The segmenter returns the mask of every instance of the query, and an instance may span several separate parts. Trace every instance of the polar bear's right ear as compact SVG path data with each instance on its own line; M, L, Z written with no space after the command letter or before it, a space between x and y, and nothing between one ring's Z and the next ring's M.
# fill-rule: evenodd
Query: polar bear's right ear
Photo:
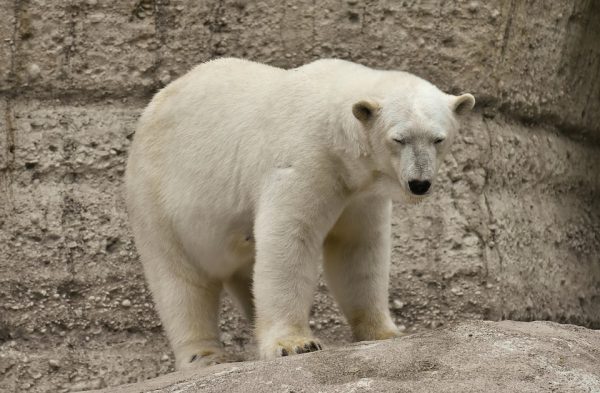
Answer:
M380 109L380 105L376 102L372 100L362 100L352 105L352 112L356 119L358 119L361 123L365 124L372 120L373 118Z

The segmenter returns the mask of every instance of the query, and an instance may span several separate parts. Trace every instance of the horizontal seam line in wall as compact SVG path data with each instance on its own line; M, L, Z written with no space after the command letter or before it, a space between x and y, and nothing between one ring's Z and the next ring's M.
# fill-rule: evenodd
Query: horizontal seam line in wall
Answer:
M40 88L22 87L14 87L6 89L0 89L0 99L6 99L46 101L54 101L58 100L63 104L67 105L72 103L83 104L101 104L106 101L127 99L130 104L138 103L143 106L148 103L154 94L160 90L157 86L145 87L135 86L120 92L110 90L88 89L57 89L48 91ZM483 105L476 105L476 111L481 112L483 108L489 108L493 111L521 124L529 126L533 125L557 130L560 134L578 143L585 143L594 147L600 147L600 128L593 129L563 121L552 112L542 111L537 115L530 115L510 109L510 103L503 103L494 97L482 95Z

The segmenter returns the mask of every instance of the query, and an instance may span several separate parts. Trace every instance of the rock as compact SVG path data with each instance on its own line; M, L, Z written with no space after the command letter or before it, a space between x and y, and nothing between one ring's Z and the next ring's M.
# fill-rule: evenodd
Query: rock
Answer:
M167 85L171 80L172 79L170 73L166 71L161 74L159 79L160 81L163 85Z
M58 360L54 359L50 359L48 362L49 366L54 369L56 369L60 368L60 362Z
M457 296L462 296L463 294L464 293L460 290L461 289L457 287L453 287L451 290L451 292Z
M412 335L393 340L357 343L341 348L282 358L270 361L232 363L219 365L204 369L173 373L152 380L102 391L107 392L133 393L150 391L157 392L251 392L255 393L278 391L275 387L285 387L284 391L307 392L348 392L352 391L395 392L401 391L420 392L444 391L453 392L536 392L547 391L566 392L600 392L600 332L570 325L562 325L550 322L472 321L431 332Z
M106 16L105 14L101 13L94 13L89 16L89 19L91 23L98 23L102 21Z
M472 1L468 4L468 8L469 12L473 13L477 12L480 6L478 2L476 1Z
M402 309L405 305L403 302L397 299L396 298L393 302L393 308L394 310L398 310Z
M221 334L221 342L222 342L224 346L229 346L233 345L233 337L231 333L227 332Z
M92 380L76 382L70 386L70 391L75 392L84 391L86 390L97 389L101 387L103 383L103 379L97 378Z
M41 71L40 66L34 63L32 63L27 66L27 74L30 81L33 81L39 78Z
M131 307L132 304L130 300L128 299L124 299L121 303L122 306L126 308Z

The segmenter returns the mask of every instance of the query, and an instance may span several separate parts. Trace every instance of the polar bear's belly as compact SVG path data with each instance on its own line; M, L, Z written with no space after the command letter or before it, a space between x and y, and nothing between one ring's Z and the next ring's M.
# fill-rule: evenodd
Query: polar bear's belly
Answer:
M179 237L186 254L192 263L213 277L224 279L230 276L240 269L254 262L255 246L253 232L253 216L248 213L240 213L228 216L226 221L222 217L213 217L209 219L205 216L201 217L192 215L181 222L178 226Z

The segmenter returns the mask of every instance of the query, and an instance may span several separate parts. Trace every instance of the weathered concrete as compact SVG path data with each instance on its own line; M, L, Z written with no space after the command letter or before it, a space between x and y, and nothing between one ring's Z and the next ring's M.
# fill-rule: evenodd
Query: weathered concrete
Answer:
M180 75L197 63L218 56L238 56L282 66L295 66L323 56L349 58L372 66L403 69L416 73L451 91L469 90L512 114L557 125L567 132L598 135L600 131L600 50L597 43L600 39L600 4L590 0L544 2L540 0L525 2L515 0L493 1L436 1L370 2L328 0L319 2L230 0L193 3L182 1L143 0L110 3L93 0L70 4L37 0L11 2L3 0L0 4L7 21L0 29L3 54L0 61L8 61L9 48L14 48L12 75L9 90L31 89L45 95L85 90L92 94L123 95L150 91Z
M150 0L111 2L91 0L75 3L34 0L0 0L0 195L0 390L63 391L116 385L152 377L172 369L172 359L144 281L128 227L121 192L124 163L137 116L154 91L197 63L216 56L241 56L289 68L321 57L342 57L376 67L402 69L421 75L451 92L472 91L480 105L468 121L439 178L440 186L432 200L415 207L395 206L391 305L397 322L410 332L464 319L549 319L600 328L600 117L600 6L595 1L415 1L388 2L336 1L221 1L197 2ZM317 293L312 318L315 333L333 347L349 340L349 330L323 284ZM253 357L250 327L226 301L221 318L225 348Z
M122 393L167 392L306 392L463 392L600 392L600 333L582 328L545 322L505 322L500 323L486 322L470 322L447 328L386 341L358 343L342 348L262 362L231 363L189 373L173 373L161 378L140 383L101 391Z

